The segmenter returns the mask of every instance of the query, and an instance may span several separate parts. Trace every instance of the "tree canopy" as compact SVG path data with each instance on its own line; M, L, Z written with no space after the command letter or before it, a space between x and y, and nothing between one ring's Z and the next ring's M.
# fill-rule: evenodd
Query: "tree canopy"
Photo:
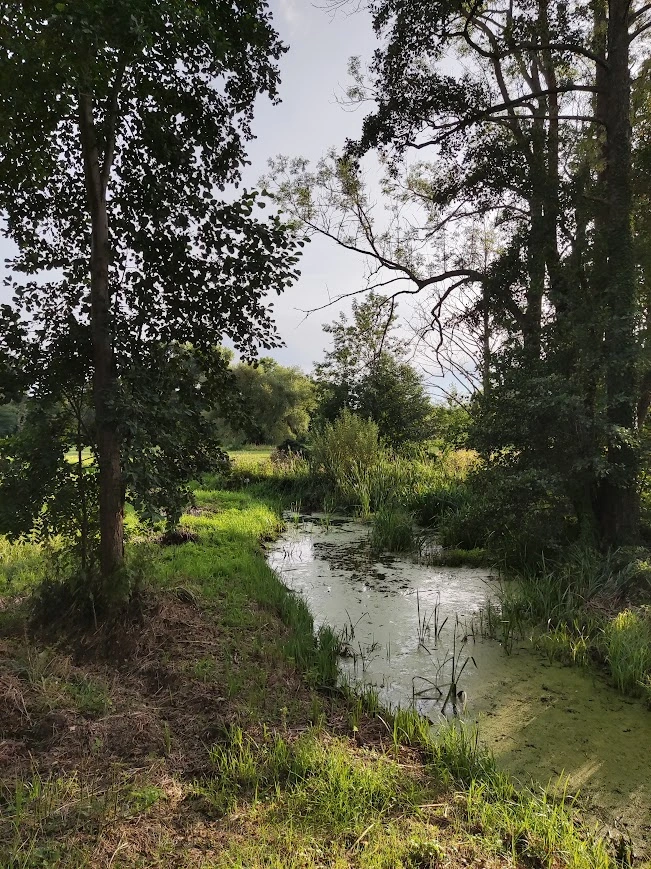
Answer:
M432 435L432 405L417 370L405 360L406 344L396 335L397 313L389 298L371 292L363 301L353 300L351 321L343 313L339 319L325 326L324 331L332 337L332 348L325 353L324 361L315 366L315 376L319 397L318 417L332 423L344 409L351 410L376 423L381 437L388 443L398 448L408 442L422 442Z
M218 409L213 415L217 417L219 430L225 443L241 443L250 442L279 445L287 440L303 441L307 435L313 410L316 404L314 384L299 368L282 366L271 358L263 356L255 366L244 363L236 364L232 370L235 386L241 398L241 419L233 419L232 415L225 419Z
M484 457L527 487L533 473L543 490L571 504L578 525L590 539L608 547L638 540L639 432L649 406L647 312L644 199L649 177L644 151L648 56L644 35L651 27L651 9L642 2L587 3L511 2L469 6L456 0L375 0L369 6L379 43L368 71L353 61L350 100L372 105L359 139L324 157L314 170L303 160L275 160L269 181L279 202L311 232L318 232L369 259L369 289L391 288L392 298L415 291L423 295L434 354L459 366L459 335L474 336L460 344L481 351L474 368L482 374L475 406L477 441ZM378 152L386 168L383 207L376 204L364 177L364 157ZM468 242L479 227L493 238L482 250Z
M283 52L264 0L229 2L167 0L157 3L116 0L83 0L74 3L39 0L33 4L7 3L0 9L0 87L4 96L0 112L0 211L18 252L11 265L14 306L3 308L0 356L4 392L27 389L56 407L64 400L89 403L91 423L81 434L97 458L101 569L105 587L123 560L123 510L126 493L134 484L132 448L137 443L149 445L139 456L145 463L176 449L171 433L176 425L156 391L161 356L179 360L176 348L189 343L197 350L192 363L205 369L186 386L219 376L227 384L224 361L210 349L227 336L246 359L278 343L267 295L281 292L296 278L296 241L277 216L263 219L258 209L264 202L255 190L226 195L226 186L239 183L257 95L277 100L278 60Z

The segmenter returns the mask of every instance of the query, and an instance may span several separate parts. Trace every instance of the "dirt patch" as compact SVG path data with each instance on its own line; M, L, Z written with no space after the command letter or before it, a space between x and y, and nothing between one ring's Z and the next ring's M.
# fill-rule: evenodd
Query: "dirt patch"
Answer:
M267 614L260 614L261 627L254 637L237 636L220 622L218 609L202 609L172 593L143 598L136 614L107 629L65 636L37 629L0 640L0 755L5 782L36 767L40 770L105 770L110 763L143 763L162 757L171 774L194 776L205 766L208 746L226 732L231 723L249 721L259 699L250 697L249 669L258 668L261 658L276 662L267 672L265 711L271 721L287 720L291 708L310 706L309 693L295 669L279 655L278 639L287 630Z

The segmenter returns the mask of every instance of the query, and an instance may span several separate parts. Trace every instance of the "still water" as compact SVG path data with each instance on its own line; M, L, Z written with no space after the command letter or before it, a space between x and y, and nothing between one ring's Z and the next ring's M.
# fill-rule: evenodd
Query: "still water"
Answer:
M529 642L516 643L507 655L498 641L481 638L486 604L496 599L497 579L484 569L433 567L406 556L374 555L369 546L367 525L346 519L325 521L320 516L305 516L289 522L288 531L268 548L268 560L287 586L306 599L317 625L328 624L342 635L347 656L341 659L342 676L357 684L374 684L385 704L406 706L413 703L433 721L454 713L450 702L444 707L453 675L463 696L456 706L460 715L478 722L480 735L496 755L498 762L522 782L550 783L566 776L570 791L578 791L586 816L605 833L631 835L640 853L651 856L651 714L640 702L618 695L602 677L588 671L552 664L532 652Z

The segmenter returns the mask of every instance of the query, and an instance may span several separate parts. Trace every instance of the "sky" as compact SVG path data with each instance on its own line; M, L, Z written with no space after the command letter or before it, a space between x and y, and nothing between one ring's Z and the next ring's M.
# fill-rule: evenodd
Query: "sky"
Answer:
M341 148L347 137L355 137L361 130L364 112L344 107L338 103L349 82L347 67L349 58L354 55L368 62L376 45L368 13L363 10L354 13L340 10L335 14L306 0L270 0L275 26L289 50L281 60L281 104L273 106L268 99L258 99L253 128L257 138L248 147L251 164L245 171L244 185L253 187L266 172L268 159L281 154L292 157L299 156L316 161L331 147ZM321 325L336 319L340 310L349 308L345 302L306 317L305 311L324 305L330 298L364 288L364 262L362 258L340 248L333 242L316 238L306 248L300 264L302 275L296 284L281 297L274 297L275 320L286 346L272 353L282 364L297 365L306 370L322 358L327 341ZM13 252L10 243L0 237L0 280L3 272L2 263Z
M354 55L368 62L377 43L366 10L346 14L342 9L335 14L306 0L270 0L276 28L289 50L281 62L282 82L280 92L282 102L278 107L260 99L257 107L254 126L257 138L249 147L250 165L244 181L253 185L266 170L268 158L281 154L292 157L301 156L315 162L332 146L340 148L348 137L355 137L361 130L364 112L344 107L338 103L349 83L347 68L349 58ZM306 248L300 263L301 278L291 289L274 301L277 325L286 347L272 353L282 364L297 365L306 370L322 357L327 339L322 330L322 325L336 318L340 309L349 310L349 305L345 303L306 316L304 312L327 303L330 299L364 287L364 258L339 248L333 241L316 238Z

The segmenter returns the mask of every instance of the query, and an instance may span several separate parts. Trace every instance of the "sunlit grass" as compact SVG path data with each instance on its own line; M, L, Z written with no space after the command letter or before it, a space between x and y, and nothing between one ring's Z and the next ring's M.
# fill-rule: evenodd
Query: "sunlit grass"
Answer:
M621 612L608 623L605 630L605 639L607 660L616 685L622 692L635 695L646 693L651 674L651 607L645 607L638 611L628 610Z

